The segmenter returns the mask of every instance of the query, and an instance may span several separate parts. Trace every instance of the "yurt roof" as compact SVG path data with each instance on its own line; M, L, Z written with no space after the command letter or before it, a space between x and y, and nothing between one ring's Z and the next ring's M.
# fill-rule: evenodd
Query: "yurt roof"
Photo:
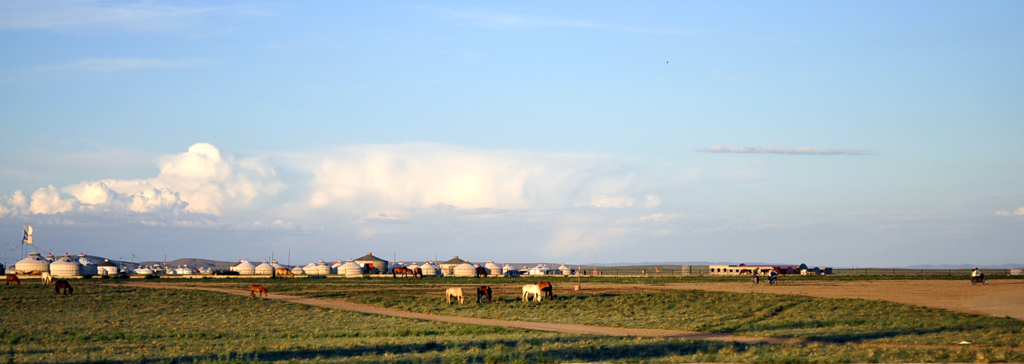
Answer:
M109 260L103 260L105 261L99 264L98 265L98 266L103 267L115 267L117 266L109 262Z
M242 260L242 262L235 266L239 268L247 267L251 268L255 268L255 265L254 265L250 262L247 260Z
M464 263L467 263L467 261L461 259L457 256L454 256L454 258L440 264L449 265L456 265Z
M365 256L352 260L355 261L384 261L383 259L376 257L372 255L372 252L368 252Z
M273 266L269 263L265 261L258 266L257 267L257 268L262 267L266 267L273 268Z
M353 261L347 261L347 262L340 267L341 268L348 269L350 268L361 269L363 268Z
M439 269L439 267L431 262L427 262L420 266L420 268L426 268L428 267L434 269Z
M551 269L542 264L538 264L538 265L532 268L532 269L537 270L549 270Z

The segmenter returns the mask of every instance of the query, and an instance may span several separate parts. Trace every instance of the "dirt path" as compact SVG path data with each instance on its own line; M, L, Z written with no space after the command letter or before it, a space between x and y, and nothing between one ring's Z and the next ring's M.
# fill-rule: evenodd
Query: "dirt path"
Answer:
M428 314L397 310L370 305L354 303L340 300L304 297L279 294L271 294L267 299L298 304L363 313L434 321L493 326L509 327L561 333L615 336L656 337L691 339L747 343L769 343L773 344L790 343L805 343L804 341L793 339L759 338L722 334L704 333L676 330L627 328L537 322L502 320ZM130 282L126 285L138 287L162 289L186 289L201 290L245 296L250 294L246 291L233 289L173 283Z

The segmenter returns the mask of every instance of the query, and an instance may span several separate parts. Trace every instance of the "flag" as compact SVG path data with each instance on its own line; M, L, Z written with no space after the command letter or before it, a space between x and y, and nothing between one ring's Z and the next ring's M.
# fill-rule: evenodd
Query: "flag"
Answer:
M135 254L132 254L132 258L135 258L136 257Z

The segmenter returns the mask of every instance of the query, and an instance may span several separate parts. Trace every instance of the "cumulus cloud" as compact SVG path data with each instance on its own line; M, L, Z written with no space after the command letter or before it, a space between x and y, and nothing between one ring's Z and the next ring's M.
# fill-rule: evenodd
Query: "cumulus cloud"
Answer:
M25 214L55 214L75 211L88 212L99 212L108 211L142 213L174 213L189 212L214 215L221 215L225 209L240 209L250 206L253 201L262 196L274 195L285 189L285 184L278 179L274 168L261 158L238 158L207 143L197 143L190 147L187 152L163 157L159 160L160 173L156 177L147 179L123 180L110 179L84 182L62 188L51 186L39 189L28 199L19 191L0 200L0 215Z
M697 152L718 153L740 153L763 154L788 154L811 155L872 155L873 151L867 150L828 148L794 147L786 147L768 146L760 147L730 146L716 145L708 148L698 149Z
M73 199L67 199L62 197L61 190L51 185L47 187L38 189L31 195L28 211L33 214L53 214L71 211L75 206L77 201Z
M496 209L507 210L560 208L578 206L609 208L633 207L635 200L648 198L633 174L623 170L620 162L608 157L590 155L554 154L485 150L424 143L411 143L398 145L371 145L355 146L331 152L324 156L304 156L300 159L317 161L306 166L314 176L309 206L316 208L342 208L377 216L379 211L388 216L400 215L403 209L422 209L437 205L445 205L460 209Z

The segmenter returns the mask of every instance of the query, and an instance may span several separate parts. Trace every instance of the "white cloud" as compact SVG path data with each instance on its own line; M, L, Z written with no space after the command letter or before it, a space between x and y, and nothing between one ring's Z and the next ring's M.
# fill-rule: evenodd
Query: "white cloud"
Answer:
M238 158L206 143L197 143L184 153L162 157L159 162L160 172L156 177L148 179L122 180L110 179L84 182L63 188L67 195L62 194L62 189L51 186L39 189L28 199L19 191L5 198L0 205L0 215L29 213L36 214L53 214L69 212L74 210L100 212L109 211L143 213L164 212L176 213L185 212L219 215L226 209L241 209L249 207L258 197L277 194L285 189L285 184L278 179L274 168L260 158Z
M1021 207L1016 210L1015 210L1013 214L1019 216L1024 215L1024 207Z
M1016 210L1012 212L1008 210L997 211L995 214L997 216L1008 216L1012 215L1017 216L1024 216L1024 207L1021 207Z
M448 17L471 22L475 26L492 29L522 29L555 28L590 29L620 32L673 35L689 35L701 32L700 30L662 29L620 26L591 20L570 19L547 16L520 15L511 13L479 9L467 9L465 10L457 10L443 11Z
M1010 214L1010 212L1008 211L998 211L994 214L997 216L1009 216Z
M23 0L21 1L5 1L0 7L0 30L33 29L54 29L87 26L104 26L134 31L143 30L166 30L180 28L197 18L212 13L227 11L238 11L239 9L216 7L189 7L164 4L154 1L143 1L132 3L116 3L84 0L80 1L52 0Z
M63 198L60 189L51 185L47 187L38 189L31 195L28 211L33 214L53 214L71 211L78 202L74 199L69 199Z
M201 59L167 59L128 57L126 58L86 58L64 64L43 67L43 69L50 70L88 71L105 72L158 69L166 69L189 68L201 66L206 62Z
M729 146L717 145L709 148L698 149L697 152L720 153L741 153L764 154L794 154L817 155L872 155L873 151L867 150L833 148L790 147L767 146L763 147Z
M370 145L354 146L323 155L299 157L314 176L309 202L310 207L347 209L360 215L375 216L382 213L388 216L402 215L402 210L421 209L441 204L461 209L479 209L484 208L506 210L562 208L576 206L623 208L632 206L637 197L644 196L634 175L621 169L620 162L612 158L592 155L554 154L485 150L424 143L394 145Z

